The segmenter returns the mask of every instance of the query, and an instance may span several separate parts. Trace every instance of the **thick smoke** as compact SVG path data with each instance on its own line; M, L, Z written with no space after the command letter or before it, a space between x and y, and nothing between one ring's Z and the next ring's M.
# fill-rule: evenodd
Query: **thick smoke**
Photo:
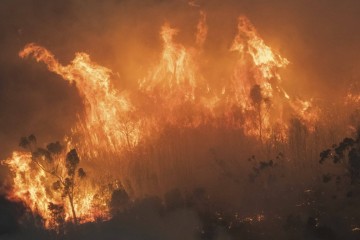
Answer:
M266 43L290 60L291 64L282 74L286 88L292 94L316 99L324 105L342 100L350 85L360 79L359 63L360 39L359 19L360 3L356 0L339 1L237 0L178 1L146 0L71 1L3 0L0 4L0 49L0 159L5 159L17 146L19 138L33 133L44 143L63 139L76 121L76 115L84 109L75 85L71 85L46 70L44 65L18 59L18 53L28 42L35 42L50 49L66 65L73 57L75 52L87 52L95 62L114 70L115 85L119 91L128 91L136 87L138 80L144 77L158 61L162 45L159 33L164 21L181 30L175 40L190 48L195 45L194 37L200 9L207 13L208 37L204 45L204 55L207 64L200 66L205 78L214 86L221 86L221 82L231 73L234 56L229 50L236 32L237 16L244 15L250 19ZM303 165L302 160L317 156L322 147L336 142L340 139L336 132L327 139L320 139L322 146L316 146L316 150L305 157L300 150L291 172L283 173L281 167L274 167L268 158L255 159L250 156L257 152L252 143L229 133L184 133L180 137L170 131L158 145L166 149L169 138L180 141L180 148L188 149L187 140L197 138L200 149L193 153L180 150L182 158L188 161L172 165L165 161L156 163L163 166L161 176L153 177L149 168L155 168L155 163L133 162L134 179L140 183L147 182L142 186L126 186L132 195L158 194L161 198L174 187L181 187L183 196L188 196L194 187L206 187L206 194L217 197L215 209L225 213L234 209L242 213L242 217L250 216L256 211L290 213L290 206L311 200L307 193L296 192L291 185L278 184L279 179L292 179L302 190L313 180L296 170ZM92 223L82 226L83 239L115 238L122 234L129 239L177 239L207 238L195 234L202 233L197 227L206 225L208 218L203 217L201 209L190 207L186 204L171 211L162 211L161 199L149 205L145 201L134 205L128 213L123 213L109 222L100 224ZM48 239L48 235L29 223L29 228L18 233L18 218L24 210L23 206L1 199L0 208L6 214L0 216L0 238L6 236L10 239L22 239L34 237ZM301 222L304 232L308 231L307 221L311 216L299 214L288 222ZM229 239L220 223L211 230L218 239ZM288 162L285 156L271 156L275 165ZM170 174L175 169L188 167L190 172L179 172L180 179ZM1 166L0 173L0 184L7 179L7 170ZM209 134L218 140L214 146L206 145ZM318 165L314 162L308 174L313 177ZM293 138L294 145L300 142L301 136L297 135ZM331 221L324 220L323 225L337 226ZM250 178L256 185L243 184ZM242 196L243 191L250 192L252 196ZM200 169L196 177L192 178L195 169ZM231 202L234 197L242 199L238 202ZM279 206L279 202L286 202L290 204ZM122 225L121 232L113 230ZM141 173L150 173L145 179ZM275 184L267 187L268 180ZM78 235L68 237L78 239ZM140 220L133 216L141 216ZM162 173L169 171L168 175Z
M1 27L2 31L1 44L1 119L0 123L1 133L0 139L2 147L1 158L6 157L15 146L19 136L33 132L46 141L54 138L60 138L72 124L75 118L74 113L81 109L81 104L75 89L64 82L58 77L47 72L43 66L22 61L17 56L18 51L28 42L36 42L50 49L65 63L72 59L75 52L82 51L89 53L95 61L114 70L120 76L117 83L118 89L126 89L132 86L147 73L149 67L157 61L161 46L158 33L162 24L167 21L174 27L181 29L178 39L182 43L192 45L199 9L206 11L208 16L209 34L205 47L214 66L207 70L212 81L221 81L221 73L218 69L226 70L226 60L231 42L236 32L236 18L242 14L248 16L268 44L281 52L292 63L284 78L311 97L337 97L342 89L347 89L348 85L359 77L357 67L359 60L357 52L360 33L357 26L359 5L358 1L334 2L275 1L258 0L254 1L193 1L192 5L184 1L101 1L63 1L59 2L37 1L6 0L1 2ZM289 90L296 91L294 86L289 86Z

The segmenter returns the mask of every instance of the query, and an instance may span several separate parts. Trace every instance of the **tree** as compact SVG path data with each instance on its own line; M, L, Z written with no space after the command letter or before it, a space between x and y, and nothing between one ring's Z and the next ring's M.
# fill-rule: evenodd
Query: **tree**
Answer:
M256 84L251 88L250 93L250 98L257 112L258 123L259 127L259 133L260 141L262 141L263 129L264 112L263 111L263 104L267 104L265 105L268 106L270 105L270 99L264 96L262 92L261 86L257 84Z
M331 159L335 163L343 163L346 167L348 171L351 182L351 184L355 184L360 183L360 129L358 129L357 133L355 138L345 138L337 145L333 145L332 148L325 150L320 153L320 161L321 165L326 159Z
M80 160L76 150L72 148L65 156L65 149L58 141L47 145L46 148L37 147L35 135L29 135L31 136L21 138L19 145L20 146L30 151L32 155L32 161L47 174L57 179L52 185L52 190L61 192L63 198L67 198L71 208L73 221L76 225L78 221L74 205L74 190L77 186L75 182L76 178L83 179L86 175L84 169L78 167ZM63 215L63 206L49 202L49 210L54 218L52 222L58 223L62 222L60 219ZM66 169L66 171L61 171L60 169L63 165Z
M110 209L113 216L117 215L122 210L124 210L129 203L130 199L129 200L129 196L127 193L124 189L117 189L112 192L110 203Z
M55 204L54 204L50 202L48 206L48 209L52 218L50 222L50 226L55 229L56 229L57 234L61 235L64 233L65 221L65 212L64 207L63 205Z

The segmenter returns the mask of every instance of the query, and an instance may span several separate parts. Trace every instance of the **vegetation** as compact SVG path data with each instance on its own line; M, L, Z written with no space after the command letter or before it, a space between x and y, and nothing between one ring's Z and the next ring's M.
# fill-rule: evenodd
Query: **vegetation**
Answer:
M271 147L271 151L253 151L263 144L242 136L240 132L211 131L207 128L194 130L167 128L164 134L154 141L128 152L124 157L131 159L130 178L121 180L122 188L114 189L109 204L112 219L107 221L82 224L75 229L69 228L64 221L63 205L49 203L52 221L57 226L58 232L66 232L65 239L131 237L138 239L182 239L176 229L186 229L187 239L348 239L359 239L360 216L356 211L360 197L359 178L360 134L346 138L328 149L316 152L319 146L311 145L317 133L310 133L304 130L299 121L294 120L289 146L285 147L280 141ZM61 192L63 197L72 204L76 183L75 178L83 178L85 173L79 166L79 158L75 150L71 150L64 154L64 148L57 142L48 144L46 148L36 148L36 137L31 136L21 139L20 145L31 151L35 165L44 169L47 174L57 178L51 190ZM56 167L61 160L66 167L66 174L62 176ZM32 236L47 236L48 230L43 229ZM297 159L302 157L315 158L315 162ZM196 148L192 147L187 139L191 139L197 143ZM168 175L176 170L176 178ZM74 209L73 219L76 224L76 213ZM208 139L217 139L214 143ZM32 225L23 219L23 223ZM324 147L328 142L322 142ZM238 147L242 145L249 148Z
M74 205L74 197L76 185L76 179L83 179L86 175L84 169L78 167L80 160L78 155L75 149L72 149L64 155L65 148L58 142L48 144L45 148L37 147L36 137L33 135L21 138L19 145L20 146L30 151L32 155L32 161L48 175L54 177L56 181L52 183L52 191L56 191L61 192L62 198L66 198L69 202L72 212L72 216L74 224L78 224L78 221ZM48 208L51 213L53 222L54 225L62 227L64 223L64 208L63 204L58 204L50 202ZM61 166L65 166L66 172L62 171Z

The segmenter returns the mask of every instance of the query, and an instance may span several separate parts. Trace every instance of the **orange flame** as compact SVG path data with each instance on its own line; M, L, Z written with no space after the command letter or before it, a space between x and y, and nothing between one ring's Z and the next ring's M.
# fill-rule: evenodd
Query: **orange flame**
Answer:
M68 146L75 147L79 152L81 157L87 161L114 156L120 156L123 150L131 150L148 136L161 132L162 126L166 124L194 128L203 125L236 129L242 129L246 135L256 137L262 142L275 136L281 141L286 142L288 133L288 119L294 116L300 119L311 130L316 123L319 113L309 102L290 97L282 87L278 70L287 66L290 62L266 45L248 19L244 17L239 18L238 31L230 50L237 52L238 60L229 85L225 85L221 90L202 87L203 77L198 68L201 52L207 36L206 14L202 11L195 36L195 48L188 48L174 41L178 30L166 23L162 26L160 34L163 42L163 51L158 65L151 69L149 76L138 82L139 94L145 95L150 102L134 104L131 100L131 95L120 92L113 87L111 81L112 71L91 61L89 55L77 52L73 61L67 66L61 65L47 49L32 43L27 45L19 54L22 58L32 55L38 62L44 62L50 70L70 82L75 82L84 103L85 110L83 115L79 115L78 120L71 132L65 139ZM33 211L37 211L46 219L50 218L47 206L48 202L60 202L62 198L47 191L48 186L44 184L45 172L40 168L33 168L30 154L16 152L6 161L14 175L14 188L11 196L25 201ZM99 207L104 213L109 195L104 193L99 204L95 204L94 196L101 188L99 183L92 185L88 183L84 192L79 192L76 202L76 210L83 221L91 221L99 215ZM66 218L70 217L70 207L66 206ZM145 111L149 104L156 106L149 111Z
M15 151L5 162L14 174L14 186L9 198L14 199L22 199L32 211L40 214L45 220L45 226L49 227L51 222L51 214L48 208L49 203L58 204L64 203L65 220L72 220L70 203L64 200L64 198L60 192L52 190L52 185L57 179L50 174L47 173L45 168L40 167L33 161L30 153L19 152ZM105 204L110 195L103 192L100 200L99 198L100 188L87 180L77 182L80 186L76 190L74 202L74 207L81 224L83 222L93 221L98 218L106 218L108 214L108 210ZM58 168L64 170L63 162L59 160L59 164ZM60 158L65 156L59 156Z
M235 95L233 104L239 105L244 112L252 113L254 114L245 114L244 131L249 135L258 136L262 139L268 139L274 134L279 135L281 139L286 140L288 127L287 118L284 112L287 104L291 107L294 116L306 121L309 125L313 125L317 120L316 116L318 112L311 108L311 103L297 99L292 99L281 86L281 77L278 72L279 68L284 68L290 63L287 59L282 57L276 53L268 46L264 42L259 36L255 28L246 17L239 17L238 32L229 51L236 51L239 55L239 60L233 76L233 80L235 87Z
M156 68L152 71L151 76L140 84L140 87L144 87L149 92L160 89L162 97L173 97L175 93L182 95L185 99L190 100L194 99L194 90L196 86L196 71L192 54L182 45L174 43L173 38L178 33L178 29L171 28L166 22L161 29L161 36L164 44L161 61Z
M42 47L32 43L27 45L18 55L23 58L32 54L37 61L42 61L47 65L49 70L58 74L68 81L75 82L80 94L83 98L85 109L84 119L81 119L72 130L74 135L85 135L82 139L86 139L86 144L82 143L81 149L83 153L87 153L89 158L99 156L98 149L106 149L106 151L118 152L124 147L129 147L135 145L139 140L138 122L131 122L130 127L128 119L130 117L133 107L126 97L111 86L111 70L98 65L90 60L89 54L81 53L77 53L70 65L62 66L49 51Z

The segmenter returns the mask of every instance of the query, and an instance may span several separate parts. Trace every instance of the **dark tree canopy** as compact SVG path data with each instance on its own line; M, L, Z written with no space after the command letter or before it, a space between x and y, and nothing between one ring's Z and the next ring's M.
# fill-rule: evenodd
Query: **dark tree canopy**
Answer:
M320 163L322 164L327 159L331 159L335 163L341 162L345 164L348 170L350 175L351 183L359 183L360 177L360 130L359 130L354 138L344 138L338 145L334 145L331 149L327 149L320 153Z

